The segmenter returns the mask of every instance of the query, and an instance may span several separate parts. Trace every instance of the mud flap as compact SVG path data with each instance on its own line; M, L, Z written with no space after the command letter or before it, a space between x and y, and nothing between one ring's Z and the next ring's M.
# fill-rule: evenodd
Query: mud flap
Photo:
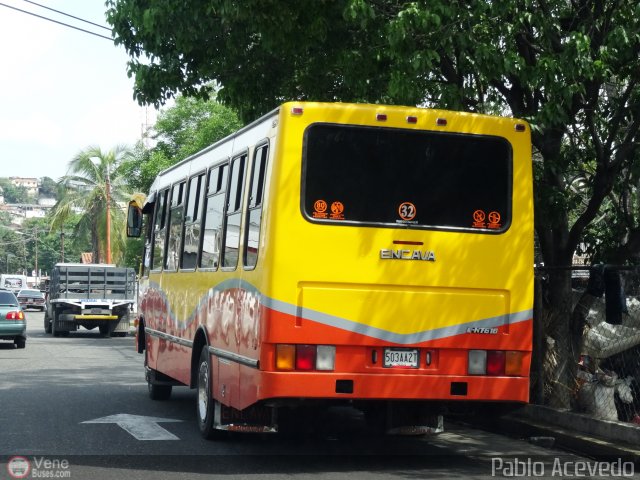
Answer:
M275 409L259 404L253 405L243 410L238 410L216 401L214 415L214 427L218 430L257 433L277 433L275 418Z
M130 317L128 313L122 316L121 316L118 322L113 331L113 333L127 333L127 335L130 331Z

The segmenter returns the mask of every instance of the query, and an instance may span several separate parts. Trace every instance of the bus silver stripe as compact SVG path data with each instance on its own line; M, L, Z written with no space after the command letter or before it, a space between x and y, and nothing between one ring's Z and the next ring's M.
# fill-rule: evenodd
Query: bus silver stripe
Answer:
M524 321L530 320L534 314L532 309L514 313L497 316L450 326L406 334L401 334L363 324L335 316L276 300L263 297L264 304L269 308L287 314L310 320L326 325L361 334L391 343L402 344L411 344L440 339L466 333L469 328L492 328L515 324Z
M153 329L149 327L145 327L145 332L152 336L172 342L189 348L193 348L193 342L189 340L176 336L165 333L158 330Z
M208 349L211 354L224 359L250 367L254 368L258 368L259 364L259 360L248 357L232 352L227 351L219 348L209 346Z

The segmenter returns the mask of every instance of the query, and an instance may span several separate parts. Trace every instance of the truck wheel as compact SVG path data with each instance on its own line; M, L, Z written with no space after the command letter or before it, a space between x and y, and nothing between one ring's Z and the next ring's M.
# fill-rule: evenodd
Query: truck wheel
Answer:
M99 325L99 331L102 336L109 337L110 335L109 329L109 325Z
M51 334L52 332L51 320L45 312L44 321L44 329L46 334Z
M211 373L210 356L206 344L201 351L198 365L197 382L197 399L196 408L199 428L202 436L206 439L213 439L220 438L225 432L214 428L214 416L216 400L211 397Z
M58 313L54 310L53 317L51 320L51 331L53 336L55 337L59 337L61 333L61 332L57 330L56 326L58 317Z

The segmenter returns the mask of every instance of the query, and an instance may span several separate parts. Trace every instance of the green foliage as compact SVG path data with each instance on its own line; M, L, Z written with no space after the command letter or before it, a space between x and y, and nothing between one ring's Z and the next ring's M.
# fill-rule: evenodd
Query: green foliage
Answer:
M40 186L39 190L40 196L47 198L52 198L57 199L58 187L57 182L50 178L45 176L40 179Z
M5 202L11 204L30 203L33 201L29 195L28 190L24 187L12 185L10 178L0 178L0 186L2 190Z
M154 138L158 140L158 144L154 150L165 153L168 158L183 159L199 151L243 126L234 111L214 101L203 101L188 97L178 96L175 105L161 113L154 127L155 133Z
M163 170L212 144L240 128L242 124L234 111L213 100L204 100L186 97L177 96L175 105L161 112L155 125L153 138L157 143L155 147L146 150L142 144L136 147L131 158L124 162L121 167L128 180L130 189L134 191L147 192L158 173Z
M374 98L385 88L392 71L383 50L383 28L377 31L363 30L361 18L345 19L345 12L350 2L343 0L304 0L296 2L284 2L276 0L246 0L241 4L233 0L216 0L200 2L167 1L150 5L131 0L107 0L107 19L113 26L117 44L122 44L130 55L129 73L135 77L135 96L139 102L160 105L180 91L187 96L207 98L214 92L214 85L221 85L217 98L237 109L245 121L252 120L275 107L280 100L298 98L344 100L349 99L365 100Z

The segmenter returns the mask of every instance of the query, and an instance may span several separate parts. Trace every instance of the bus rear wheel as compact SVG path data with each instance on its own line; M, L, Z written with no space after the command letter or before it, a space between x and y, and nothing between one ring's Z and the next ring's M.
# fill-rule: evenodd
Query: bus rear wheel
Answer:
M149 370L147 376L146 374L147 379L148 389L150 399L158 401L162 401L167 400L170 398L172 391L172 385L163 385L155 383L155 371ZM145 351L145 359L144 364L146 369L148 369L148 352Z
M208 440L219 438L224 432L216 429L214 424L216 400L212 398L211 391L211 368L210 355L206 344L201 352L198 364L197 381L197 398L196 407L199 429L203 437Z

